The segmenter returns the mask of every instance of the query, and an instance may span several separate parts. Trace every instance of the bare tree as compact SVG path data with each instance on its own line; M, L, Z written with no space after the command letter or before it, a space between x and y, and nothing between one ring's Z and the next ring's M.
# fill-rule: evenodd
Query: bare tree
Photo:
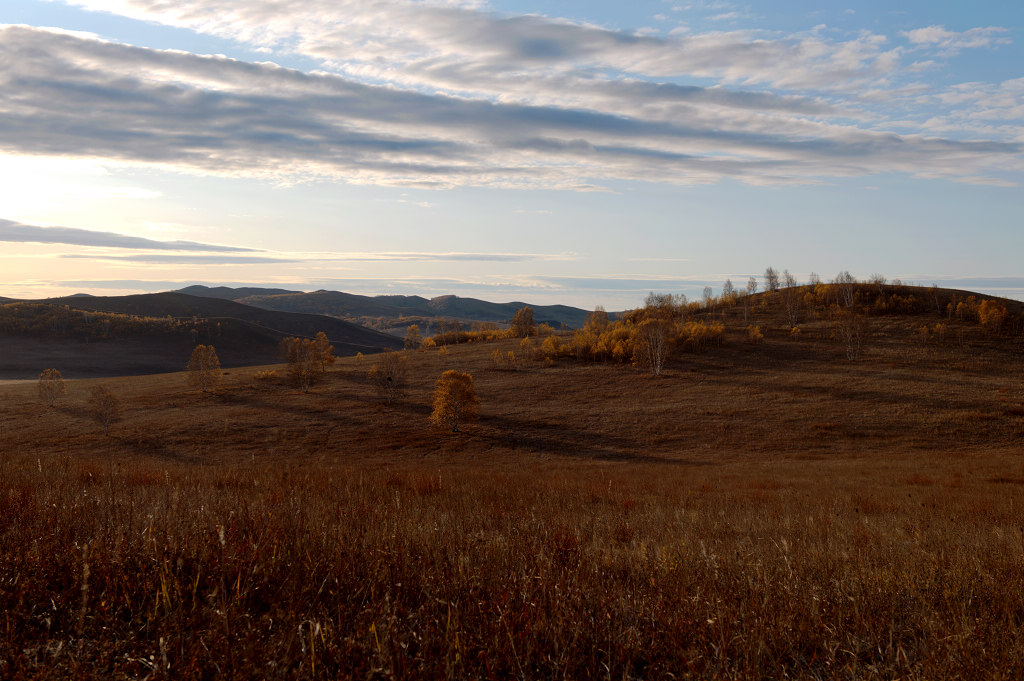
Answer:
M751 297L758 291L758 284L756 279L754 276L750 276L744 290L745 295L742 296L743 307L744 323L748 322L749 312L749 308L751 301Z
M703 289L703 305L705 310L713 310L714 298L713 290L711 286L705 286Z
M868 330L866 320L855 312L847 310L843 310L836 313L833 322L837 337L844 346L847 357L850 361L855 361L860 358L867 339Z
M848 271L844 270L838 274L833 283L838 291L840 299L844 306L848 308L853 307L855 290L856 280Z
M371 383L375 385L381 395L388 404L392 403L401 393L408 370L407 360L404 354L392 351L378 354L368 374Z
M194 348L186 368L187 372L187 380L189 385L200 388L204 393L218 385L222 379L222 373L219 360L213 346L199 345Z
M121 418L120 400L115 393L105 386L98 386L91 389L88 405L90 414L95 421L103 426L105 436L109 436L110 425Z
M780 282L779 277L779 273L773 267L769 266L764 272L765 286L765 290L769 292L774 292L778 290Z
M730 278L729 280L728 277L723 286L722 293L722 297L725 302L735 297L736 293L736 290Z
M41 399L46 402L48 406L52 407L58 398L67 394L67 390L60 371L54 368L44 370L39 376L38 383L38 390Z
M791 328L797 326L799 319L800 297L800 291L797 280L787 269L783 274L784 287L782 290L782 294L788 323Z

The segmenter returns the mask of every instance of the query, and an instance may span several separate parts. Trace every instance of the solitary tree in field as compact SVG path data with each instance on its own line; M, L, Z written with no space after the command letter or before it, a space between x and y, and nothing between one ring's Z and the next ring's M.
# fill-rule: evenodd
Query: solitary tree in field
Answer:
M327 367L336 361L334 354L334 347L330 343L325 333L321 331L316 334L314 339L315 347L315 351L320 362L321 368L321 373L326 373Z
M297 337L292 337L281 341L281 352L288 365L289 375L295 384L301 387L304 392L308 392L311 386L319 379L323 372L323 366L316 341Z
M385 401L390 404L400 395L407 373L407 359L401 352L384 352L377 356L369 372L370 381L374 384Z
M60 371L54 368L44 370L40 375L38 382L38 388L40 397L46 402L48 406L53 406L57 398L67 394L67 390Z
M105 436L109 436L109 429L111 424L119 420L121 416L120 401L116 394L105 386L96 386L91 391L88 405L90 414L95 421L103 426Z
M194 348L187 366L187 379L189 385L200 388L204 393L218 385L222 379L222 373L219 360L213 346L199 345Z
M536 335L536 329L534 319L534 312L528 305L517 311L511 323L511 336L521 338Z
M452 432L458 432L460 422L475 419L478 415L479 400L475 394L474 381L470 374L452 370L446 370L436 383L433 398L433 411L429 420L435 425L446 428L450 427Z
M834 327L838 338L845 348L847 357L850 361L856 361L861 355L863 347L867 340L868 330L866 320L855 312L847 310L841 310L834 316Z

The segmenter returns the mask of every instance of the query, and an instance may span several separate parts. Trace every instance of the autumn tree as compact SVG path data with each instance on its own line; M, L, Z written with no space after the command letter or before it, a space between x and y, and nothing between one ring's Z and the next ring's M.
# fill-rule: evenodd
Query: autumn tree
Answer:
M379 393L389 405L399 396L404 385L408 370L408 364L405 355L399 352L392 351L378 354L368 374L370 381L377 389Z
M773 267L769 266L764 272L765 286L765 290L769 292L776 292L779 288L780 282L779 273Z
M58 398L67 394L67 390L60 371L54 368L44 370L39 376L38 383L38 389L40 397L47 405L52 407Z
M598 334L604 333L608 329L610 322L609 317L603 306L599 305L595 307L594 311L587 316L584 326L584 330L591 333Z
M447 319L443 318L438 320L436 324L437 332L435 336L440 345L445 346L448 342L457 343L459 335L463 328L463 323L456 319Z
M1003 304L996 300L987 299L981 302L977 311L979 323L990 333L998 333L1002 328L1008 316L1007 309Z
M288 373L294 384L302 388L304 392L308 392L311 386L318 381L322 374L323 366L315 340L293 337L281 341L281 352L288 366Z
M222 373L219 359L212 345L199 345L194 348L186 368L187 372L187 380L189 385L200 388L204 393L219 385L222 379Z
M98 423L103 426L105 436L109 436L110 425L121 418L120 400L114 392L105 386L98 386L91 389L88 405L90 416Z
M517 311L511 323L510 330L512 337L522 338L531 336L537 333L534 320L534 312L529 306L525 306Z
M325 333L321 331L316 334L314 340L315 346L315 350L321 365L321 373L326 373L327 367L333 364L336 360L334 353L334 347L330 343Z
M473 420L478 416L479 400L475 393L473 377L469 373L465 373L454 370L446 370L436 383L433 398L433 410L429 420L437 426L445 428L451 427L451 432L459 432L459 422Z
M404 347L407 349L414 349L419 348L423 341L423 339L418 325L413 324L408 327L404 340Z
M655 376L660 376L662 372L671 346L674 326L672 320L656 317L652 317L643 320L637 326L633 334L634 354L634 360L637 365L647 369Z

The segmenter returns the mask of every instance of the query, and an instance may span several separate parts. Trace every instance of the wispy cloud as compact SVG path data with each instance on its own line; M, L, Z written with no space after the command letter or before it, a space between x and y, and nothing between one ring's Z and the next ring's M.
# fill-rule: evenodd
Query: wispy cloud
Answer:
M594 190L615 179L687 184L712 182L728 177L755 184L814 182L823 176L851 176L885 172L927 173L935 177L979 177L1020 157L1021 143L996 140L965 140L897 134L816 120L793 110L824 111L823 106L805 98L635 82L602 84L608 107L586 108L495 101L369 85L336 74L309 74L272 65L141 48L15 25L0 29L0 87L19 96L0 99L0 148L8 153L98 157L122 162L167 165L200 173L277 178L286 181L327 178L350 182L421 186L431 188L471 185ZM648 40L599 32L598 45L646 46ZM647 90L646 105L621 108L615 104ZM658 109L659 93L675 102L668 110ZM590 35L596 28L572 25L567 31ZM537 60L556 59L534 44ZM544 25L559 35L565 26L547 21ZM688 107L689 116L679 116L678 106ZM749 50L762 49L755 40Z
M210 254L149 254L116 255L104 254L62 254L58 257L69 259L146 264L205 265L238 265L288 263L302 263L302 259L271 256L220 255Z
M9 220L0 219L0 242L60 244L107 248L182 251L229 252L251 252L255 249L218 245L187 241L161 241L109 232L96 231L67 227L45 227L29 225Z
M970 48L985 48L1003 44L1009 44L1008 29L1001 27L981 27L969 29L961 32L947 30L944 26L933 25L900 33L915 45L939 48L951 53Z

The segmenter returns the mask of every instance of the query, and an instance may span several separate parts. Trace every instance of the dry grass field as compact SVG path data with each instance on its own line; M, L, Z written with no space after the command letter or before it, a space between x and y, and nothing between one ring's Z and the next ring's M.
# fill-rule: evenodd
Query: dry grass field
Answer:
M255 381L252 369L230 369L222 387L207 395L187 387L182 374L68 382L69 394L50 409L39 401L34 383L0 385L0 678L642 679L683 678L1024 678L1024 370L1020 338L958 337L926 344L912 333L920 321L875 317L865 356L853 363L826 333L809 327L798 341L768 327L764 344L746 344L741 328L730 325L724 346L703 354L675 354L660 378L624 365L534 360L511 372L491 367L492 350L518 348L513 340L409 353L409 380L402 398L385 407L367 378L372 357L341 359L308 394L280 380ZM446 368L474 375L481 419L453 435L428 426L432 384ZM85 400L98 383L120 395L124 414L108 436L88 416Z

